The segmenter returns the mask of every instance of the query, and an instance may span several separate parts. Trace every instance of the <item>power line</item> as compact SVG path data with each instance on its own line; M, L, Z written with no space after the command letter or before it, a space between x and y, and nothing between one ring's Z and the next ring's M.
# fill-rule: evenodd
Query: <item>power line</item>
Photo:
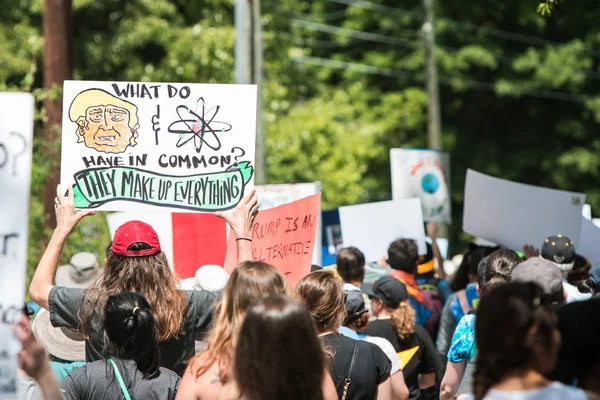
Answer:
M407 39L397 38L389 36L368 32L318 23L316 22L296 19L292 21L293 25L309 30L333 34L366 41L392 45L417 50L421 48L421 44ZM556 71L571 71L581 73L593 79L600 79L600 73L592 71L574 68L562 67L554 65L545 65L544 68ZM510 65L519 58L513 57L498 55L493 56L500 62ZM455 53L462 49L453 47L436 45L436 47ZM332 45L327 48L332 48L337 47ZM319 46L323 48L328 46Z
M569 43L549 40L534 36L518 33L482 26L466 22L462 22L444 17L439 17L437 21L444 21L458 27L462 27L466 30L478 32L490 36L494 36L498 38L510 41L538 46L550 45L551 46L563 46ZM421 17L421 13L396 7L386 6L366 0L327 0L332 2L374 11L386 14L401 16L409 15ZM600 58L600 50L589 48L585 48L580 52L588 54L596 58Z
M308 56L298 56L293 58L293 61L298 63L363 73L391 77L398 77L410 79L414 81L422 82L422 78L417 78L413 73L396 69L385 68L364 64L348 62ZM589 97L576 95L565 92L552 91L530 88L524 88L519 91L518 95L564 101L576 103L584 103ZM474 89L490 91L498 94L496 84L492 83L454 77L449 77L439 76L439 82L449 86L462 86Z

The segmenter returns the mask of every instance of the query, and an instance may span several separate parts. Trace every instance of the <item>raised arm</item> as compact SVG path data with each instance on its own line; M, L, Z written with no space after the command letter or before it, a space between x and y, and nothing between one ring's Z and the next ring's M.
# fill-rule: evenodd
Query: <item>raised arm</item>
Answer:
M439 250L436 239L437 239L437 223L429 222L426 226L426 230L429 237L431 238L432 244L431 243L433 256L436 261L438 274L441 279L447 279L447 276L443 267L443 259Z
M258 201L258 196L255 189L251 189L242 199L234 209L223 212L219 212L214 215L225 219L231 228L236 237L238 256L238 263L246 261L253 261L252 236L252 229L254 222L259 210Z
M57 196L55 199L55 209L57 224L49 243L37 267L29 288L29 294L32 300L44 309L49 309L48 301L50 292L53 287L53 282L61 253L67 238L72 230L82 218L88 215L92 215L96 212L88 210L82 211L77 211L74 206L74 197L72 187L69 190L68 198L65 198L59 184L57 187Z

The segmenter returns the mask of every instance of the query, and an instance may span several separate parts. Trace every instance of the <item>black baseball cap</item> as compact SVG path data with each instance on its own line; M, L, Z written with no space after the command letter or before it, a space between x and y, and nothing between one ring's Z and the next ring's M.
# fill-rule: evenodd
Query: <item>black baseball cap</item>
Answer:
M541 257L556 264L563 272L571 270L574 264L576 252L573 243L570 238L560 234L546 238L542 246L541 253Z
M382 300L385 305L394 309L399 307L400 302L408 299L408 292L406 286L396 278L389 276L384 276L371 285L366 284L361 287L364 293L365 293L372 297Z
M345 305L347 312L347 316L348 320L352 320L365 313L368 311L365 306L363 296L361 291L355 290L345 290L344 292L347 296L346 300Z

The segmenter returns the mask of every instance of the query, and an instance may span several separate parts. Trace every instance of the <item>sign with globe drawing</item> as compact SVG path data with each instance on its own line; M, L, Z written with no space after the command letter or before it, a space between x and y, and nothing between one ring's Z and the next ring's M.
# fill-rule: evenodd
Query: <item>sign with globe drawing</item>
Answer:
M420 198L425 222L451 223L451 204L449 187L450 159L449 154L429 149L390 149L390 156L392 187L392 195L393 199L411 198L416 197Z

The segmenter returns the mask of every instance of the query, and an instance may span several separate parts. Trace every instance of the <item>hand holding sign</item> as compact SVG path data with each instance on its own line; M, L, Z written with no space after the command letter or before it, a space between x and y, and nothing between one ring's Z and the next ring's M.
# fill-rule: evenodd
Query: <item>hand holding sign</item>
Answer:
M251 238L252 233L251 229L258 212L258 196L255 189L251 189L242 199L234 209L222 212L216 212L215 215L226 220L234 232L237 237Z
M65 234L70 233L80 220L86 216L95 214L95 211L87 210L76 210L74 204L74 193L72 184L69 188L68 197L66 200L59 184L57 187L57 196L55 199L55 211L57 223L57 230Z

